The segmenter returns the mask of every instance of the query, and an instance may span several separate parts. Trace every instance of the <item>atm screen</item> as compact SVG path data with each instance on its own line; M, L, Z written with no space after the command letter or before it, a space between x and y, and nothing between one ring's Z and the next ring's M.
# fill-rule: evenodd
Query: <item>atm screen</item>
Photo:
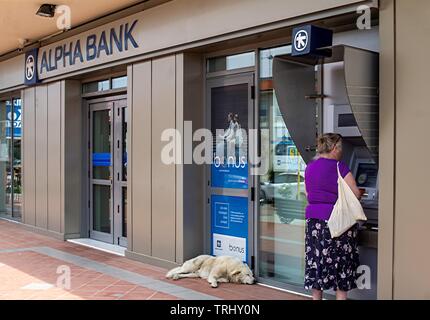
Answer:
M351 113L347 113L345 114L339 114L338 117L338 127L356 127L357 125L357 123L353 114Z
M376 188L377 184L377 176L378 172L377 167L375 164L367 163L359 163L356 176L357 186L360 187Z

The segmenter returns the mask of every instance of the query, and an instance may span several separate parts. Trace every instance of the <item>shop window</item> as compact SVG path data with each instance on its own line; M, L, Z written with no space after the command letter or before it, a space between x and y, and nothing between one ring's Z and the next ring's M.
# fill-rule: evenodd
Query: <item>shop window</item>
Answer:
M304 186L304 179L305 163L298 152L279 109L273 86L273 57L282 54L287 54L291 52L291 46L280 47L261 50L259 54L259 121L261 129L267 129L267 134L261 134L262 143L269 145L269 168L268 173L260 177L260 196L259 221L261 233L259 235L259 262L260 277L269 280L290 285L302 286L304 274L304 238L306 198Z
M112 89L116 89L123 88L127 87L127 76L124 76L120 77L112 78Z
M278 55L291 53L291 45L287 45L285 46L263 50L260 53L260 78L264 79L268 78L272 78L273 74L272 72L273 62L273 58Z
M82 86L82 92L85 94L92 93L101 92L109 90L126 88L127 86L127 76L118 76L120 77L115 77L96 81L84 83Z
M16 220L21 220L22 211L22 174L21 151L21 130L22 126L21 119L21 99L17 98L3 101L0 101L0 181L1 185L0 190L0 216L3 217Z
M207 64L207 71L211 73L212 72L228 71L238 69L255 66L255 52L249 52L233 55L218 57L208 59Z
M90 93L102 91L105 91L110 89L110 81L108 78L107 80L103 80L86 83L83 84L83 93Z

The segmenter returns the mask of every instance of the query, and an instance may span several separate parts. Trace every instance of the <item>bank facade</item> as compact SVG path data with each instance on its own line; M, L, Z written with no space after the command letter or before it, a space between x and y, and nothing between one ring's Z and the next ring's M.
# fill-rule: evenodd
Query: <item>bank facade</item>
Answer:
M418 253L428 249L419 238L430 224L430 218L423 213L426 185L404 146L423 150L425 121L430 115L424 107L425 63L423 51L407 34L425 35L423 30L410 23L413 16L423 23L430 6L419 1L288 1L267 0L225 1L172 0L148 9L140 5L114 14L98 26L62 34L0 61L1 175L3 184L0 207L2 217L19 221L30 229L64 240L87 238L124 247L126 257L169 268L200 254L228 254L240 257L252 267L259 283L302 293L304 266L304 169L314 154L315 134L331 131L341 132L347 141L346 160L358 182L367 192L363 203L369 220L362 228L360 242L363 270L371 283L351 295L357 299L429 298L430 279L421 277L429 258ZM239 139L246 147L237 164L200 164L193 160L201 138L195 135L196 129L207 128L216 136L215 129L227 129L232 118L245 132L256 131L257 136ZM294 56L296 34L310 25L333 31L328 56ZM165 129L175 129L174 163L166 164L161 158L169 139L164 137ZM364 11L356 12L360 5L368 6L372 22L369 28L357 29L357 21ZM247 158L254 151L268 165L258 174L250 174L257 165ZM412 61L405 48L417 50Z

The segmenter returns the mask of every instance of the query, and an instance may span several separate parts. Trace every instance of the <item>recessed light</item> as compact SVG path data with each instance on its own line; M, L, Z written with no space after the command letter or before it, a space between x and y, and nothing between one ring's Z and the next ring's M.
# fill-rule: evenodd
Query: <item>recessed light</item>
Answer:
M38 15L44 17L54 17L56 5L50 4L42 4L36 13L36 15Z

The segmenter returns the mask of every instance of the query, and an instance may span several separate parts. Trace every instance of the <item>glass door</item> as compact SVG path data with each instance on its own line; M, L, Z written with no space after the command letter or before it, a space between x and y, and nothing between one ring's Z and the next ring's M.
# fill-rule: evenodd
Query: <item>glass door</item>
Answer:
M3 217L21 221L22 196L21 161L21 99L17 98L3 101L0 101L0 180L2 185L0 189L0 216Z
M118 100L114 101L100 102L90 104L90 168L90 237L105 242L126 246L126 192L127 188L126 181L126 166L127 162L126 143L127 122L126 105L126 100Z
M213 137L213 161L208 172L209 179L208 184L208 198L210 217L210 233L211 255L226 255L235 256L252 266L253 244L253 208L251 196L252 181L249 177L248 152L248 129L253 127L254 102L252 95L254 77L252 73L220 77L207 80L207 92L208 120L210 124Z
M278 105L273 84L273 59L276 55L287 54L291 52L291 46L284 46L260 51L259 102L259 127L266 130L267 134L261 136L261 143L269 146L269 152L267 156L269 169L265 175L259 177L259 211L258 218L259 222L258 275L260 280L273 285L299 288L303 287L305 263L304 255L305 225L305 210L307 203L305 191L304 176L306 165L290 134Z

